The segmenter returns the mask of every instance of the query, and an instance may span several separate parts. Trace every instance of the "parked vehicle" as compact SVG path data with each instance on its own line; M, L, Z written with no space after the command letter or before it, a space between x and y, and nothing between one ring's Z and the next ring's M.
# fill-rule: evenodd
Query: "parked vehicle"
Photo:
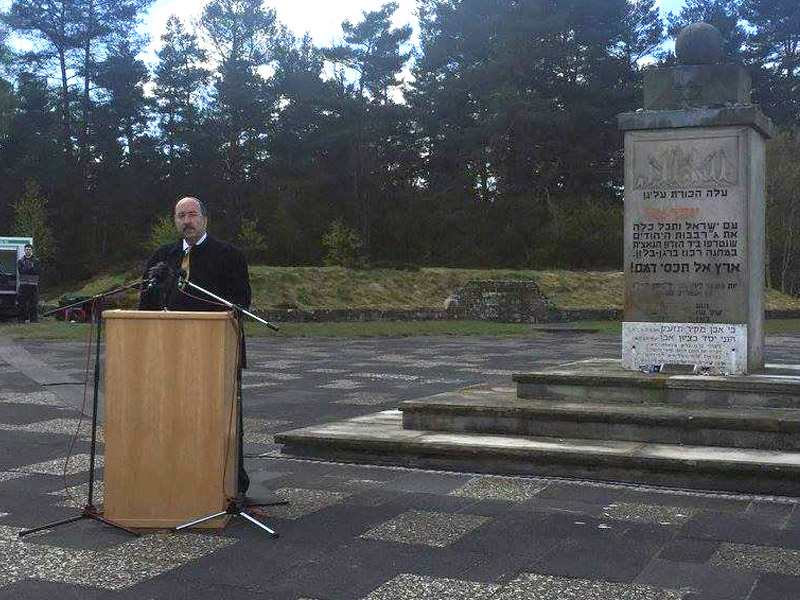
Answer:
M19 310L17 299L19 290L19 276L16 263L24 256L24 244L33 244L33 237L0 237L0 317L17 317Z

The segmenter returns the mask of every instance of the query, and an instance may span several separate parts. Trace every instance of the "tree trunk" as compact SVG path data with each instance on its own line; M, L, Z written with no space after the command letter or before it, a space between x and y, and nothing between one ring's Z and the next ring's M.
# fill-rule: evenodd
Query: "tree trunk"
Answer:
M59 62L61 74L61 99L62 125L62 143L64 153L68 156L72 157L72 144L71 139L72 135L71 126L71 119L69 105L69 94L66 61L66 52L64 48L59 48Z
M94 1L89 2L85 36L86 35L84 47L84 85L82 101L82 117L80 141L80 153L81 173L85 181L89 160L89 122L91 106L90 92L91 72L91 44L93 35L94 19Z
M791 210L787 222L786 232L784 239L783 254L781 264L781 292L788 293L794 286L789 287L788 282L789 276L789 268L792 262L792 257L794 248L795 216L797 205L793 202Z

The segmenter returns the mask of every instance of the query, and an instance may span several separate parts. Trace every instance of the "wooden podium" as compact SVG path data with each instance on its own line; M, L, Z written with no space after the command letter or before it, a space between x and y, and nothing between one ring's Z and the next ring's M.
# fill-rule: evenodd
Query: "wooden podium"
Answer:
M229 312L177 312L110 310L103 313L106 323L106 354L104 516L127 527L142 528L170 528L204 516L225 510L227 498L237 494L237 441L236 364L238 353L238 333L234 317ZM228 516L204 523L202 527L219 528L225 526Z

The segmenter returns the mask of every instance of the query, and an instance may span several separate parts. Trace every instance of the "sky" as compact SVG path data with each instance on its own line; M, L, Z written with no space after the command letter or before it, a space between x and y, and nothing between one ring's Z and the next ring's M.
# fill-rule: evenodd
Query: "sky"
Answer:
M388 0L265 0L265 5L275 9L279 21L285 25L299 38L308 31L316 46L327 46L342 39L341 22L346 19L356 23L362 19L362 11L368 12L377 10ZM166 22L170 15L177 14L185 23L200 16L205 0L158 0L151 6L143 28L151 37L150 56L160 45L160 37L166 29ZM394 25L401 26L410 23L414 26L416 35L416 0L396 0L400 7L394 16ZM659 0L658 4L664 13L671 11L677 12L684 0Z

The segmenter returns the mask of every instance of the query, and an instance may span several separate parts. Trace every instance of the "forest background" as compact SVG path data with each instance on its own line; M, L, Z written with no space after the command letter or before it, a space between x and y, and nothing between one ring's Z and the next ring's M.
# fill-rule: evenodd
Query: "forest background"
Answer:
M642 70L676 61L663 44L689 23L702 20L716 25L726 38L726 61L748 66L754 81L754 99L781 130L768 149L768 284L787 293L800 294L800 4L795 0L687 0L679 13L662 15L651 0L418 0L419 47L410 47L411 27L392 25L397 5L391 2L353 22L344 20L342 44L317 48L308 36L297 38L261 0L210 0L196 23L170 18L154 66L148 67L141 56L148 41L135 32L153 0L12 0L0 18L0 221L3 234L33 235L50 279L75 282L99 271L140 264L154 244L174 236L170 212L175 198L193 194L207 203L213 233L239 243L253 263L280 265L339 264L350 267L436 266L525 268L620 269L622 260L622 142L615 115L642 107ZM9 38L27 38L31 51L15 50Z

